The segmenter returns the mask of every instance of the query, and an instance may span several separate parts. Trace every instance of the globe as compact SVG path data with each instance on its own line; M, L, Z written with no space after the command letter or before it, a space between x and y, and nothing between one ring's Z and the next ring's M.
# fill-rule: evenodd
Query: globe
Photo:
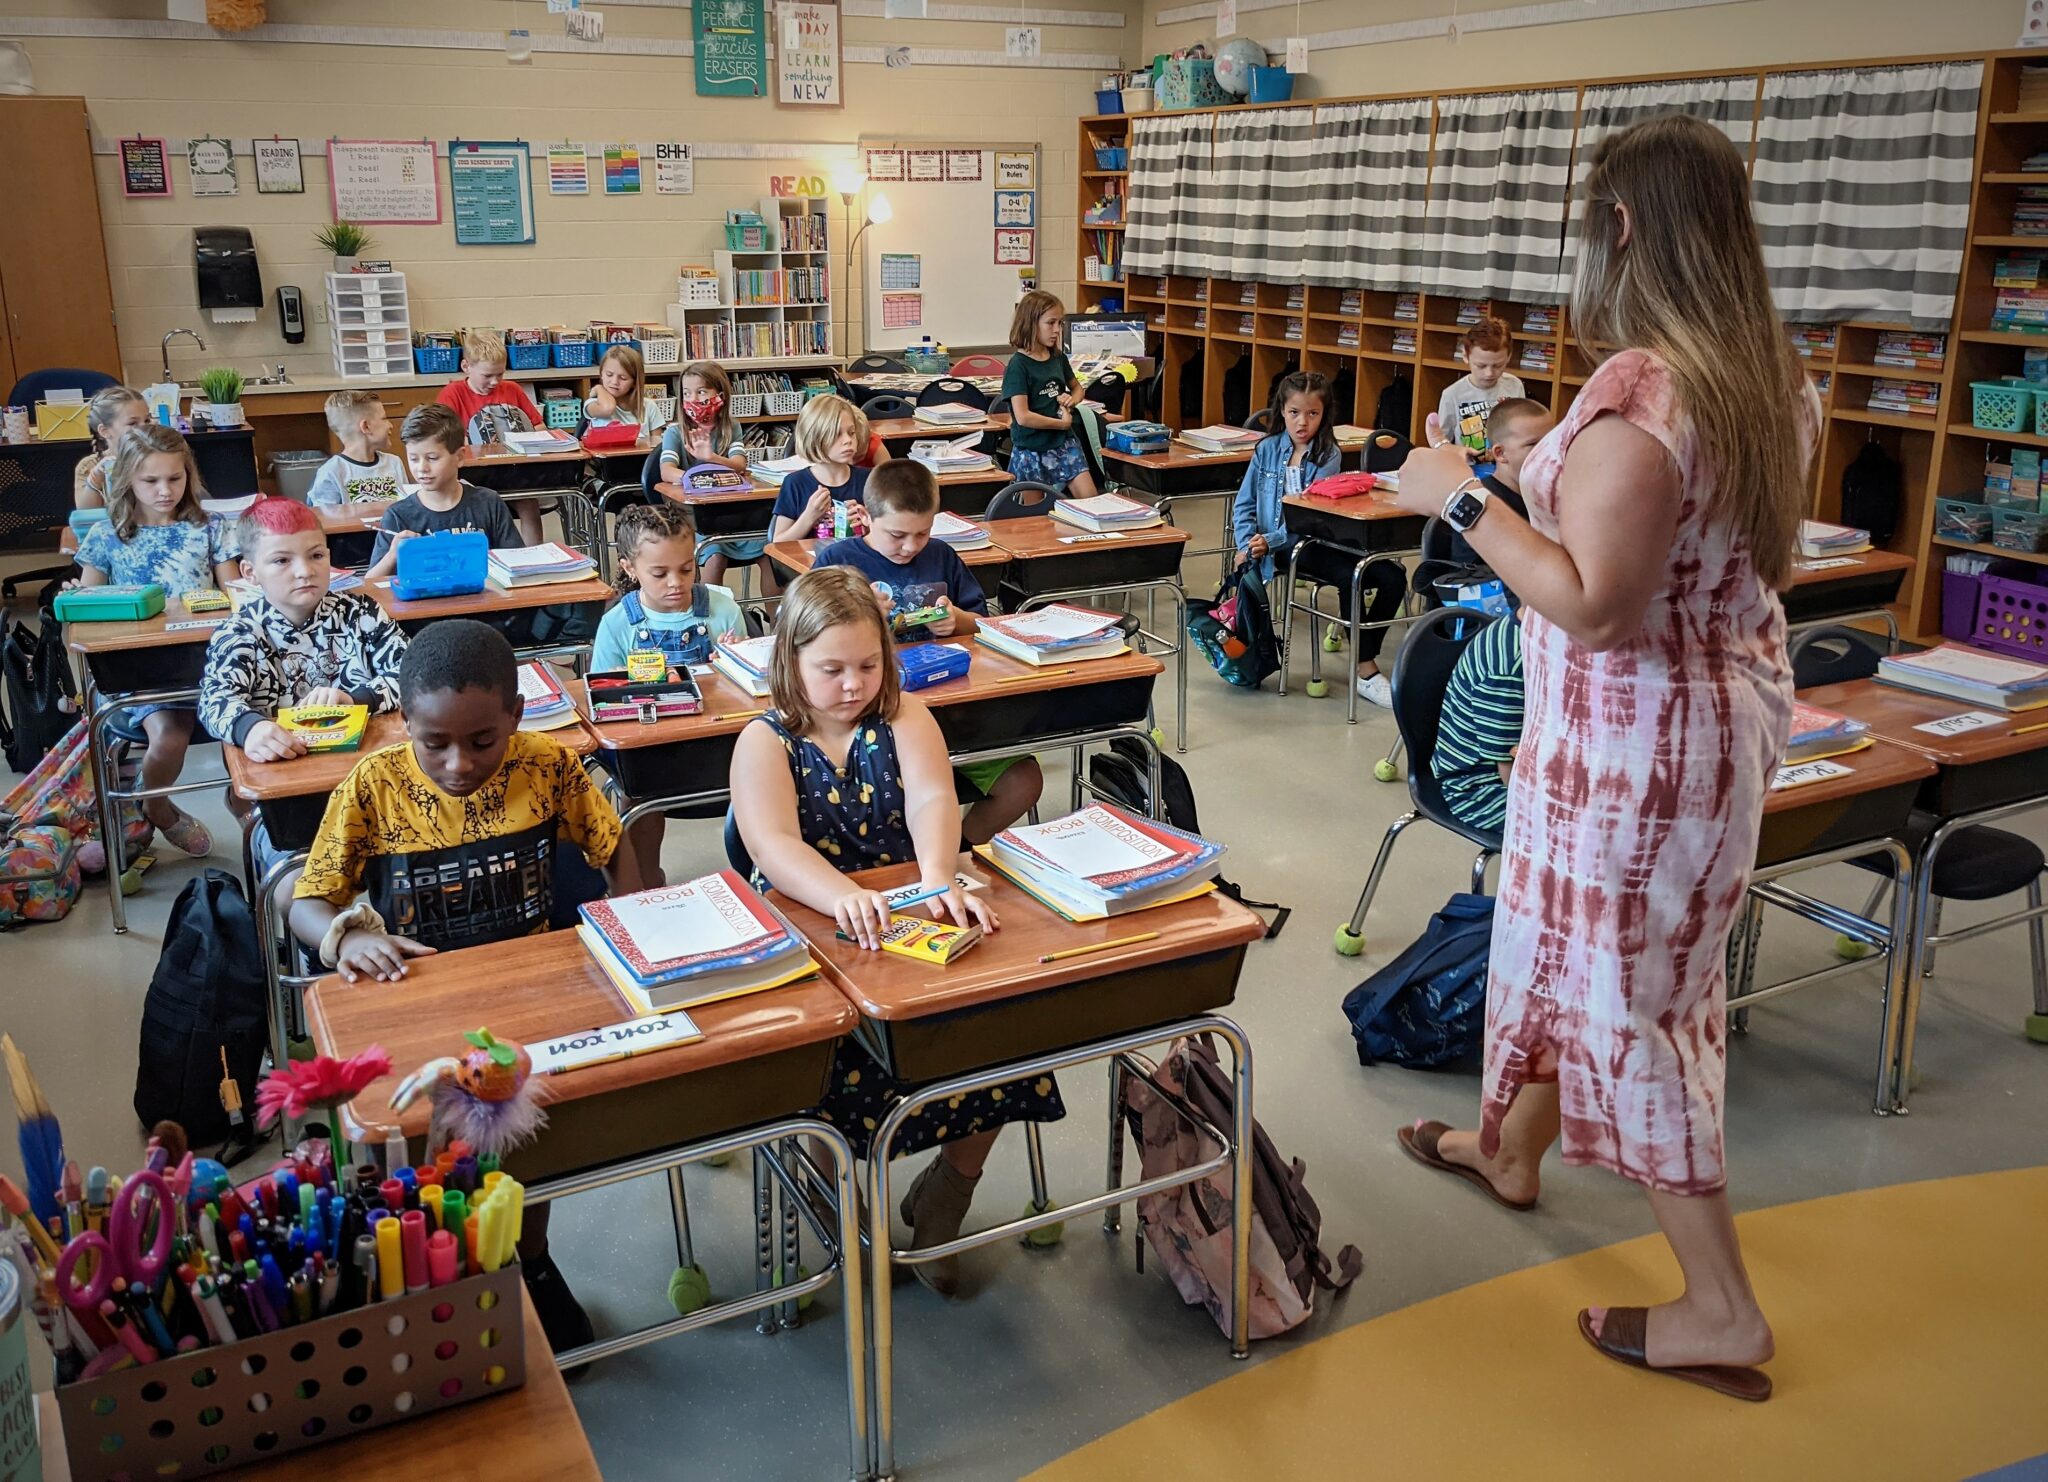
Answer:
M1214 74L1218 85L1226 92L1239 97L1247 96L1250 88L1251 67L1267 65L1267 53L1258 43L1248 38L1239 37L1222 43L1214 59Z

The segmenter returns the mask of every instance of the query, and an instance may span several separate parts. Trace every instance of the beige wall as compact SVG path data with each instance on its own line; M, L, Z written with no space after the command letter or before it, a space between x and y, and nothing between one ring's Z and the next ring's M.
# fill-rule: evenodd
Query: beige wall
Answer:
M1338 96L1657 73L1781 63L1915 55L2011 47L2018 36L2019 0L1762 0L1633 16L1598 16L1611 0L1586 7L1589 19L1548 26L1464 33L1455 43L1443 37L1312 52L1309 75L1297 83L1296 96ZM1286 37L1449 15L1452 0L1319 0L1294 6L1252 11L1240 0L1239 33L1277 45ZM1163 11L1186 8L1175 0L1144 0L1145 24L1137 52L1142 58L1215 38L1213 18L1160 27L1152 18ZM1473 0L1458 7L1467 19L1506 7L1493 0Z
M199 327L210 345L204 355L183 339L172 347L176 372L227 362L247 371L282 360L296 372L330 368L325 326L312 325L305 345L285 347L272 308L244 327L206 324L197 308L190 244L194 225L239 224L254 231L266 291L293 282L317 299L325 264L310 235L328 213L323 142L327 137L619 141L851 143L864 134L980 142L1038 141L1043 151L1039 254L1046 286L1066 293L1075 275L1075 117L1091 109L1096 73L1071 69L917 65L901 70L848 62L844 110L779 110L770 100L697 98L689 57L535 54L531 65L510 65L499 51L166 39L24 37L40 94L82 94L101 135L298 135L306 145L306 195L256 195L247 159L239 196L194 200L178 160L171 201L126 201L111 156L96 159L122 353L132 379L155 379L160 335L173 326ZM456 248L451 226L375 228L380 253L409 275L415 327L663 318L680 262L710 261L726 208L755 205L773 174L793 174L816 159L700 159L693 196L655 196L650 165L642 196L616 197L550 197L537 174L535 246L516 248ZM560 26L540 5L479 0L269 0L272 23L502 31L507 25ZM1003 10L988 2L988 22L846 20L846 43L1002 51ZM1129 15L1129 26L1044 26L1044 52L1133 55L1138 0L1058 0L1059 7ZM0 0L0 37L14 17L163 19L164 0ZM645 1L604 6L607 39L689 36L689 10ZM831 224L835 254L844 250L836 201Z

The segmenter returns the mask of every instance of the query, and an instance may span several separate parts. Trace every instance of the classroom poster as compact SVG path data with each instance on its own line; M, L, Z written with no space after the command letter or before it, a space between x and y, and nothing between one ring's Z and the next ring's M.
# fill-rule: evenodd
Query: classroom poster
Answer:
M207 136L189 139L187 143L188 176L193 196L231 196L238 193L238 182L232 143L228 140Z
M1009 58L1030 59L1041 56L1041 32L1038 26L1016 26L1005 28L1005 53Z
M776 61L778 107L843 107L840 13L836 0L802 0L801 4L786 0L780 5L781 29Z
M694 192L694 165L692 148L689 144L670 142L659 142L654 145L655 169L655 189L657 194L690 194Z
M998 227L1035 227L1035 192L1026 190L996 190L994 194L994 224Z
M869 182L886 181L899 181L905 178L904 152L899 149L871 149L866 152L866 174Z
M944 152L937 149L914 149L904 151L906 166L906 179L915 182L936 182L944 180Z
M436 225L442 220L435 147L427 140L328 140L328 157L334 219L368 225Z
M455 140L448 145L450 192L456 243L463 246L526 245L535 241L529 146L524 142L480 142Z
M604 38L604 17L602 12L579 8L565 13L565 35L570 39L592 44L601 44Z
M118 141L124 196L132 198L171 198L173 191L167 160L166 139L136 137Z
M955 150L949 149L944 152L944 162L945 178L950 182L979 182L982 178L983 151L977 149Z
M280 194L305 193L300 140L274 137L270 140L252 139L256 189L259 194Z
M547 146L549 189L550 195L587 195L589 191L588 163L586 147L583 143L566 142Z
M695 73L695 92L701 96L733 96L756 97L765 94L767 73L764 0L696 0L693 9Z
M1034 230L998 228L995 232L994 263L998 265L1030 265L1035 261Z
M605 193L609 195L624 194L638 194L641 190L641 174L640 153L636 145L629 144L605 145L603 150Z
M883 290L916 290L921 288L921 254L885 252L880 255L880 279Z
M995 185L998 189L1031 190L1036 189L1035 172L1036 153L1028 152L996 152L995 157Z
M922 327L922 294L918 292L894 292L882 294L883 324L885 328L903 328Z

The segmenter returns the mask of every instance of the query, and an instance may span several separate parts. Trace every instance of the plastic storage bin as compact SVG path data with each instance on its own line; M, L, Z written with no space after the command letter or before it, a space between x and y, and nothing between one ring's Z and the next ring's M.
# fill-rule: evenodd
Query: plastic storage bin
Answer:
M550 365L551 346L544 344L510 344L506 346L508 369L515 371L543 369Z
M1934 536L1941 539L1983 544L1990 539L1992 528L1991 510L1983 503L1947 498L1937 498Z
M315 476L328 457L325 452L316 450L279 450L271 454L270 467L281 496L307 504Z
M574 432L582 422L582 402L575 397L552 397L542 402L541 407L545 423L548 428Z
M2032 424L2035 389L2021 382L1972 382L1972 425L1982 430L2023 432Z
M552 359L556 368L589 368L595 364L595 347L589 340L568 342L556 341L552 347Z
M1121 146L1095 146L1094 151L1097 169L1106 171L1123 170L1128 168L1128 148Z
M726 223L725 230L727 250L739 252L763 252L772 250L769 243L769 229L765 223Z
M1978 577L1974 626L1967 640L1985 648L2038 662L2048 659L2048 587L2041 584L2047 573L2001 571L1995 568ZM1947 631L1947 587L1944 583L1944 631Z
M1285 102L1291 99L1294 77L1284 67L1256 66L1250 67L1250 80L1249 101L1253 103L1266 103Z
M750 418L762 415L762 394L755 392L736 392L730 399L729 408L731 415L736 418Z
M416 371L422 375L454 375L459 368L459 350L451 346L417 346L413 353Z
M1097 115L1115 115L1123 112L1122 93L1120 89L1097 89L1095 93Z
M644 366L650 369L678 366L681 361L681 340L673 335L655 336L651 335L640 341Z
M2039 553L2048 548L2048 513L2002 508L1994 508L1990 511L1992 523L1992 543L2000 548L2030 553Z
M1128 114L1138 114L1152 111L1154 99L1153 89L1149 86L1137 87L1126 87L1121 91L1122 111Z

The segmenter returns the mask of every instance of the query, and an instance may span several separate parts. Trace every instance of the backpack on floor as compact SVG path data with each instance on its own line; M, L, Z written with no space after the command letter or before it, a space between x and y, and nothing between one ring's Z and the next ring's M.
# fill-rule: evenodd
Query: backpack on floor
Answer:
M256 1085L268 1045L265 974L253 913L234 876L211 867L185 885L171 911L162 951L143 1004L134 1109L145 1129L166 1118L184 1125L194 1151L238 1138L251 1141ZM223 1106L219 1087L230 1076L241 1089L242 1121L234 1124Z
M73 675L63 642L61 626L45 607L39 629L0 614L0 691L4 691L5 707L0 717L0 746L11 770L27 774L77 722L79 711Z
M1348 1244L1336 1254L1335 1269L1319 1243L1322 1216L1305 1187L1305 1165L1282 1157L1261 1125L1253 1122L1249 1336L1258 1339L1289 1331L1311 1316L1316 1288L1343 1291L1363 1269L1358 1247ZM1176 1040L1150 1078L1125 1074L1122 1113L1138 1146L1142 1176L1150 1180L1189 1167L1220 1154L1220 1142L1176 1111L1171 1101L1182 1101L1215 1128L1231 1126L1235 1087L1206 1037ZM1226 1336L1232 1332L1231 1281L1233 1228L1228 1171L1219 1171L1198 1182L1136 1200L1143 1237L1136 1250L1140 1271L1148 1243L1187 1305L1203 1304Z
M1382 1061L1421 1069L1451 1065L1477 1054L1483 1043L1490 944L1495 898L1460 892L1432 916L1422 936L1388 964L1347 993L1342 1006L1354 1032L1360 1064L1370 1066Z
M1247 566L1231 574L1212 601L1189 599L1187 624L1189 639L1222 678L1236 687L1255 689L1281 666L1264 582Z
M88 754L87 725L81 721L63 735L0 801L0 819L12 819L21 827L49 825L66 829L77 846L99 837L98 801ZM124 840L131 850L148 840L152 830L137 804L123 801L119 806Z
M1131 737L1114 738L1108 751L1094 754L1089 760L1088 783L1093 791L1134 813L1149 817L1152 811L1148 780L1146 747ZM1200 832L1194 797L1186 771L1173 758L1161 753L1162 817L1174 827L1192 833ZM1275 939L1291 914L1290 907L1246 897L1240 887L1219 874L1214 882L1219 892L1255 911L1275 913L1262 940Z
M0 930L35 921L56 921L69 914L81 891L81 878L74 836L66 829L55 825L18 826L0 817Z

